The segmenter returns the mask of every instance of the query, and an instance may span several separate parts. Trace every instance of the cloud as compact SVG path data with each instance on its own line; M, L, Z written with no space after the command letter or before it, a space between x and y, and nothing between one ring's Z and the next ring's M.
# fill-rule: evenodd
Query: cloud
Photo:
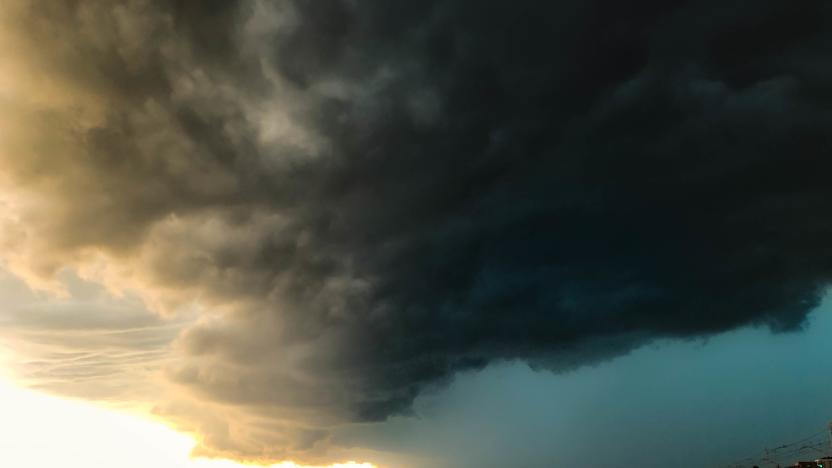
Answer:
M328 429L407 413L415 397L461 371L516 358L556 372L618 356L656 338L701 336L755 323L786 331L799 328L830 278L827 159L830 118L825 61L829 7L823 2L756 2L753 9L734 2L639 2L427 1L395 6L383 1L163 2L136 0L115 6L103 1L37 5L20 0L4 6L15 27L0 40L17 78L1 97L11 122L3 122L3 193L10 212L3 238L8 266L34 284L54 288L53 274L69 266L115 290L135 289L151 308L166 315L197 307L204 315L179 335L163 375L182 387L186 410L175 412L198 432L212 426L203 451L266 458L326 453ZM207 416L195 414L195 401L227 408Z
M0 270L0 293L4 299L0 310L0 344L3 348L3 362L24 382L31 386L74 397L100 400L119 405L135 406L148 405L148 395L161 395L159 371L169 359L171 342L188 321L180 319L164 319L147 311L137 297L114 297L102 288L70 274L60 274L60 279L69 289L70 297L49 299L30 290L4 270Z

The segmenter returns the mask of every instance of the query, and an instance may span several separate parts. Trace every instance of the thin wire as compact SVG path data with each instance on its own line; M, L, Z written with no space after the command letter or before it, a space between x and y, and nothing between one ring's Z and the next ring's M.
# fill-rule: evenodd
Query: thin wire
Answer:
M735 468L747 466L747 463L753 464L774 463L780 461L785 457L792 457L808 450L814 450L823 453L822 447L826 446L826 440L825 436L829 430L824 429L806 437L789 443L783 444L775 448L767 450L767 455L761 458L749 457L741 459L724 466L727 468ZM780 450L794 446L795 445L805 443L801 446L788 452L779 453ZM822 440L817 441L813 444L804 444L820 436L824 436Z

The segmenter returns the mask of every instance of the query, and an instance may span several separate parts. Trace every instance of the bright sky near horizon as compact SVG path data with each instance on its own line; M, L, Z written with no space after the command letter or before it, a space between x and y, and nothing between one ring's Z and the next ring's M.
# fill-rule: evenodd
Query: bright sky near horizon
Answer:
M59 467L64 468L111 468L116 460L119 468L240 468L245 465L225 460L190 458L189 453L194 445L193 439L161 424L137 416L110 410L89 403L55 397L17 386L8 379L0 376L0 466L19 468ZM331 465L332 468L373 468L371 464L348 463ZM273 464L271 468L292 468L300 466L292 463Z

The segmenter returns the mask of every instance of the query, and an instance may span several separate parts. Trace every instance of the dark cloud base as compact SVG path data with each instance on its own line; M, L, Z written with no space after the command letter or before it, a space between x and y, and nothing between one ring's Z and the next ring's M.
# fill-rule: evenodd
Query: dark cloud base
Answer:
M739 3L621 2L429 2L401 10L370 3L351 8L344 2L298 2L302 22L284 43L277 60L281 70L301 88L331 76L352 75L364 80L384 65L400 72L361 101L331 101L316 122L333 144L336 167L315 168L315 180L327 181L303 205L325 223L313 231L317 250L331 251L333 262L350 261L358 276L374 278L370 295L340 326L355 327L362 336L360 358L344 365L370 377L382 400L359 402L365 417L379 418L405 408L423 385L493 359L515 357L542 360L605 337L639 335L629 347L655 336L694 336L762 322L779 329L795 329L816 302L828 276L830 224L823 217L830 199L823 152L829 145L828 108L810 58L821 52L827 9L821 1L791 6L768 1L750 10ZM424 122L409 100L424 86L437 98L437 113ZM600 351L589 350L587 359L596 359Z
M832 187L829 182L832 126L829 55L830 7L824 1L560 1L298 1L281 3L291 20L254 51L241 38L257 5L250 2L183 2L154 5L170 38L187 46L188 57L208 77L256 101L280 96L292 106L291 121L318 136L317 156L291 143L263 144L241 103L174 100L172 63L148 42L142 64L114 62L106 50L120 46L117 37L84 58L107 96L111 120L86 134L84 156L68 163L99 184L74 196L72 204L91 208L102 194L108 201L104 212L77 211L63 223L77 236L68 248L98 246L116 252L145 244L152 227L170 217L212 216L251 235L242 241L203 248L199 268L223 272L217 277L165 264L150 269L150 276L221 303L247 304L217 325L195 327L182 338L185 364L170 376L221 402L268 407L311 408L350 421L380 420L408 410L415 396L461 371L503 359L523 359L554 372L613 357L659 337L695 337L749 325L767 325L776 330L797 330L827 285L832 268ZM186 171L173 172L164 155L139 152L142 130L124 118L149 99L163 108L191 152L179 155ZM186 253L198 247L187 230L171 249ZM233 180L228 189L217 189L215 174ZM97 230L75 225L94 214ZM80 36L71 38L82 52L89 44ZM305 378L288 377L283 365L299 371ZM261 223L268 214L280 217L280 224ZM206 378L206 367L229 379ZM268 74L281 77L279 92Z

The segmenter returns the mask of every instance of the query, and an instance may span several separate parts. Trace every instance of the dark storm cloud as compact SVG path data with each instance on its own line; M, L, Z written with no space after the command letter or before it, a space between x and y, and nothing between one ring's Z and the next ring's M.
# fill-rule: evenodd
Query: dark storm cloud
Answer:
M222 316L193 327L180 340L181 361L168 374L203 398L279 411L280 418L324 428L336 422L376 420L407 411L415 395L461 371L502 359L523 359L555 371L623 354L657 337L692 337L759 323L784 331L798 328L828 282L832 270L830 165L829 7L820 0L797 2L429 1L415 2L299 0L273 3L225 2L132 3L124 9L86 2L56 18L37 16L45 31L63 31L72 47L48 49L59 58L44 65L75 89L100 90L104 118L70 138L74 149L49 167L36 166L38 158L12 164L22 187L52 198L55 215L43 223L61 228L54 255L95 247L131 264L144 285L186 302L196 296L212 307L231 306ZM94 14L117 19L112 32L80 33Z
M335 153L325 168L315 168L315 180L324 180L322 190L303 201L305 216L314 215L321 224L309 225L312 251L331 253L322 270L301 266L306 293L348 263L354 276L369 281L361 302L336 321L322 317L323 326L352 328L360 337L356 355L337 365L371 383L355 404L362 416L376 419L405 408L420 389L461 369L499 358L528 358L545 364L563 352L587 347L587 360L621 352L654 335L691 336L759 322L785 330L799 325L827 279L829 223L821 215L829 200L823 153L828 145L828 109L815 81L827 10L822 3L734 5L666 3L561 2L555 5L532 2L428 2L402 9L344 2L298 2L299 24L277 52L277 67L299 87L311 88L330 79L355 80L362 89L357 97L330 100L316 123ZM606 347L616 337L626 344Z

